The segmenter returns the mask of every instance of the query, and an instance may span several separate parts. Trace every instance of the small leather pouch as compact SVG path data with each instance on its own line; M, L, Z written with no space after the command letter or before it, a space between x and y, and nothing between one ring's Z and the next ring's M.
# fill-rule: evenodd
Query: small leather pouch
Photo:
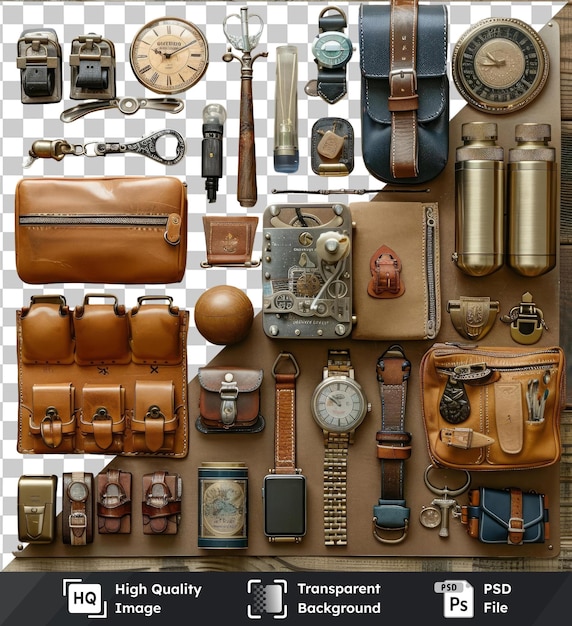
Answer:
M251 433L260 432L264 427L265 421L260 412L260 389L263 378L263 370L231 367L206 367L198 369L198 377L200 388L199 408L200 414L196 421L196 426L199 431L205 433Z
M207 262L200 264L203 268L217 265L226 266L240 266L253 267L258 265L259 261L252 261L252 254L258 221L258 217L252 216L203 216L203 223L206 246Z
M311 142L311 164L313 172L321 176L348 176L354 169L354 133L352 125L346 120L338 117L319 118L312 127Z
M469 535L484 543L519 545L530 543L542 543L549 538L549 510L546 495L532 492L524 492L518 488L513 488L501 490L487 487L480 487L469 492L469 504L461 508L461 522L465 524Z
M157 471L143 475L142 481L143 497L142 507L143 534L160 534L169 535L177 533L181 515L182 479L178 474L170 474L165 471Z
M21 345L21 360L27 364L68 364L73 362L75 345L73 336L72 319L69 309L63 296L49 296L33 296L29 307L22 308L21 313L20 337Z
M100 99L109 100L115 97L116 84L115 75L115 48L112 42L98 34L89 33L74 38L71 44L71 51L69 60L70 70L70 98L75 99Z
M350 204L352 220L355 226L353 236L352 266L354 271L353 290L353 304L357 322L352 329L352 338L363 340L406 340L434 338L439 331L441 322L439 233L439 212L437 203L405 202L385 202L373 201Z
M50 476L21 476L18 481L18 494L17 498L18 508L18 536L20 541L36 543L50 543L55 539L56 527L56 500L57 478L54 474Z
M29 430L33 440L34 452L39 453L53 452L62 453L73 452L75 447L76 419L74 406L75 388L69 383L55 384L35 384L32 388L32 412L29 422Z
M82 407L80 415L80 432L83 440L79 446L88 453L117 454L123 451L126 424L125 413L125 389L119 384L86 384L82 391Z
M182 355L180 337L184 323L184 313L172 304L172 298L165 296L143 296L138 298L138 305L132 308L129 313L132 358L135 363L142 364L150 364L173 365L181 362ZM158 302L168 300L168 304L156 304Z
M119 305L116 297L104 294L87 294L84 298L84 304L74 309L73 323L76 342L75 359L79 365L123 364L129 362L131 358L129 342L129 328L127 315L124 305ZM113 304L93 304L89 301L95 298L113 299Z
M434 463L440 466L473 471L525 469L549 466L557 462L561 454L560 416L565 404L564 378L565 366L563 349L557 346L532 349L508 347L473 347L465 344L461 347L451 344L435 344L422 358L420 366L423 420L430 457Z
M447 72L447 11L444 5L420 5L393 0L383 5L363 4L360 9L360 39L362 149L365 165L373 176L385 182L408 184L423 183L436 177L445 167L448 157L449 91ZM395 8L399 14L392 23L392 12Z
M55 29L41 27L36 29L27 29L21 33L17 46L17 66L21 74L21 102L25 104L32 103L50 103L59 102L62 97L62 52Z
M153 453L170 451L174 449L178 420L174 404L174 384L170 381L140 381L135 382L135 412L131 422L133 437L133 449L137 452L149 452Z
M131 523L132 503L131 499L132 477L131 473L115 469L111 469L97 476L97 508L98 528L99 534L129 534L131 530Z
M106 283L147 284L180 282L184 276L187 254L187 186L176 177L164 176L148 177L124 176L119 177L51 178L24 178L18 182L15 193L15 233L16 267L19 276L25 282L33 284L60 283Z

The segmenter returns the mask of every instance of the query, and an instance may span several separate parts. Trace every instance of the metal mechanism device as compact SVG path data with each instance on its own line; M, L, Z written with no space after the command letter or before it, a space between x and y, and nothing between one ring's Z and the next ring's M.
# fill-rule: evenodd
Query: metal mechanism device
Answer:
M319 204L299 205L270 205L266 210L263 219L263 235L264 239L262 259L263 277L263 327L267 336L281 338L318 338L328 339L348 337L352 328L352 273L351 256L352 224L348 207L341 204Z

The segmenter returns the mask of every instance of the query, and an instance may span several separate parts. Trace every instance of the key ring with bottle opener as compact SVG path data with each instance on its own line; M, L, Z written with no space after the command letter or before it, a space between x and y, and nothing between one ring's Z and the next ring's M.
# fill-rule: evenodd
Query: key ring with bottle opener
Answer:
M454 498L462 494L469 489L471 478L471 474L466 470L454 470L464 472L467 481L460 487L455 489L450 489L446 484L442 487L438 487L431 483L429 476L432 470L440 469L433 465L429 465L426 469L424 475L424 483L431 492L438 496L431 503L431 505L422 507L420 515L420 523L427 528L434 528L440 525L439 536L445 538L449 536L449 511L453 509L452 513L454 517L458 517L459 513L457 509L458 505Z
M51 140L42 139L34 142L30 150L28 159L24 162L23 167L30 167L37 158L50 158L60 161L67 155L92 157L103 156L110 154L122 154L129 152L143 155L164 165L173 165L181 161L185 154L186 148L185 140L180 133L171 129L163 129L145 137L138 141L129 143L109 142L91 142L84 144L72 144L63 139ZM173 136L177 142L175 155L171 157L166 157L160 154L157 149L158 140L165 136Z

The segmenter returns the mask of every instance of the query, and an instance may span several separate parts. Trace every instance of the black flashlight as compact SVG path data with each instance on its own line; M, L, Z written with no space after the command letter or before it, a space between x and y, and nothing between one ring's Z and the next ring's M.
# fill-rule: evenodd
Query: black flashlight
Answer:
M226 110L221 104L208 104L203 110L203 119L202 166L202 177L206 179L205 186L208 198L210 203L215 202L218 188L218 182L223 174L223 151L222 142L223 128L226 117Z

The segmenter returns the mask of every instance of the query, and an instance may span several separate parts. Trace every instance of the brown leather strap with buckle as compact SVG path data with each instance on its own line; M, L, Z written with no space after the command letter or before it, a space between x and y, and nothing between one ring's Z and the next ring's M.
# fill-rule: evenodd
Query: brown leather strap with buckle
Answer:
M376 370L381 400L381 429L376 433L377 455L381 462L381 494L378 504L374 506L373 531L374 537L382 543L398 543L404 540L408 530L410 509L405 506L404 489L404 463L411 455L411 434L404 430L407 384L411 369L411 364L400 345L392 345L378 359Z
M295 437L296 423L296 379L299 373L298 366L292 354L283 352L276 359L273 369L275 380L275 436L274 459L274 472L278 474L296 474L296 441ZM290 360L295 368L293 372L278 372L277 367L282 360Z
M130 495L131 481L131 474L117 469L109 469L106 473L98 477L99 487L99 496L97 504L98 526L100 533L130 533L130 517L132 508Z
M523 502L522 491L517 488L510 488L510 497L511 509L508 530L508 543L512 545L518 545L522 543L525 530L524 526L523 511Z
M367 291L371 297L384 299L387 298L395 298L401 296L405 291L405 286L401 279L402 262L395 252L387 246L383 245L372 255L370 262L370 270L372 277L368 285Z
M144 519L144 524L148 522L151 532L159 535L166 532L171 516L178 517L181 513L181 500L172 491L167 483L167 472L163 471L154 471L150 477L150 482L145 494L145 498L142 504L142 511Z
M417 155L417 118L418 102L416 68L417 30L418 4L416 0L392 0L390 13L391 61L389 78L390 84L390 93L388 105L392 120L391 149L391 165L392 173L395 178L410 178L418 176Z

